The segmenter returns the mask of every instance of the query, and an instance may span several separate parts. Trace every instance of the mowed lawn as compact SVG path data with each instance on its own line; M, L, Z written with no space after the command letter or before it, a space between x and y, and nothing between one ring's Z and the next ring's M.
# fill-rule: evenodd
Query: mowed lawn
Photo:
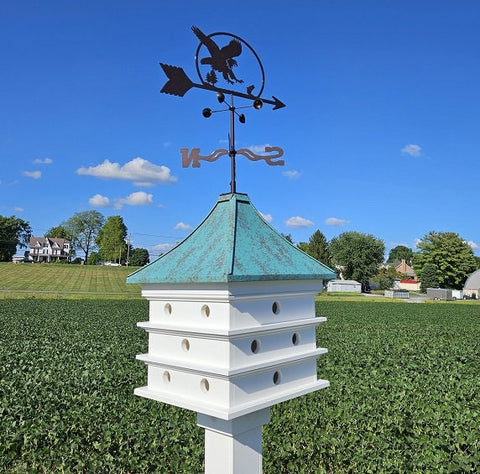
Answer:
M0 263L0 290L3 295L10 293L23 292L82 293L140 295L140 285L126 285L126 277L137 269L134 267L87 266L83 265L51 264L24 264Z

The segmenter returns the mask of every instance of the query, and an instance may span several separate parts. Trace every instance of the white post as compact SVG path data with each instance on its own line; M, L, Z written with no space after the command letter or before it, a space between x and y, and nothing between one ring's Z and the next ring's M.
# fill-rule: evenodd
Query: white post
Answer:
M270 408L266 408L228 421L198 413L197 418L197 425L205 429L205 474L262 474L262 426L270 421Z

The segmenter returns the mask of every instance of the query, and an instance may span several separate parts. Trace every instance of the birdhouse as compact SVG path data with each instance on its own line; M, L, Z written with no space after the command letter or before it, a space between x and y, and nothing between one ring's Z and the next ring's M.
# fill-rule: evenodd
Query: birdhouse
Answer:
M149 300L149 321L137 324L149 333L148 353L136 356L148 367L148 384L134 391L137 395L195 411L199 414L199 424L215 433L222 431L230 433L238 429L246 431L269 420L269 406L328 386L330 382L317 378L317 358L328 351L316 346L316 327L326 319L315 316L314 297L322 290L323 281L336 277L332 270L296 248L270 227L252 205L247 195L232 193L220 196L215 206L204 220L185 240L151 264L130 275L127 282L142 284L142 295Z

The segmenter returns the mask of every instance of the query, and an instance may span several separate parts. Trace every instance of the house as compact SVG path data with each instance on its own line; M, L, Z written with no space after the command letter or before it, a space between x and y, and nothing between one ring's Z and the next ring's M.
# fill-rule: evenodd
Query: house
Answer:
M402 259L400 263L395 263L394 265L396 272L405 275L411 280L417 280L414 270L411 266L407 264L405 259Z
M464 297L468 297L478 299L480 298L480 269L472 273L467 279L464 286L463 293Z
M60 238L38 237L31 237L29 245L30 250L29 253L29 258L35 262L67 261L69 261L71 246L70 241Z
M327 292L350 292L361 293L361 283L354 280L347 280L335 279L329 281L327 285Z
M415 279L404 279L400 280L396 280L394 283L394 289L401 289L411 291L420 291L421 287L421 282Z

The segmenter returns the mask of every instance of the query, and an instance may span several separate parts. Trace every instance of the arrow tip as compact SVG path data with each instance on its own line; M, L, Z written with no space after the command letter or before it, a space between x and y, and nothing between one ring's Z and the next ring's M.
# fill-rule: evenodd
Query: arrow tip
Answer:
M275 102L273 109L274 110L285 107L286 105L277 98L274 96L271 97L274 99L274 104Z

